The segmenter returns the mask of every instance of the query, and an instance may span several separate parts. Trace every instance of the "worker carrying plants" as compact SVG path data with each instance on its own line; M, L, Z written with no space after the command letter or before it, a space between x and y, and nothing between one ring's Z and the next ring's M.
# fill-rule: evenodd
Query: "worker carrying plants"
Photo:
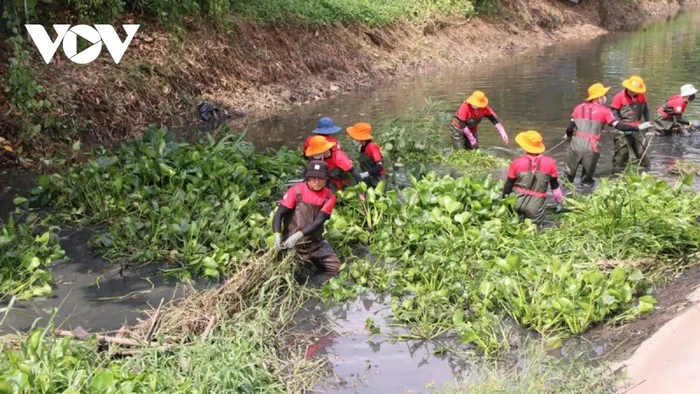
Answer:
M574 181L579 166L582 167L581 182L585 184L593 184L595 171L600 154L598 146L604 126L609 125L625 133L638 132L643 125L637 126L624 123L617 120L610 109L604 106L607 101L606 95L610 88L596 82L588 88L588 96L585 102L577 106L573 111L570 122L566 130L566 138L572 138L568 153L564 171L569 181ZM651 127L651 124L644 124L644 127Z
M647 167L650 165L649 156L645 154L647 143L645 132L652 125L649 121L649 113L646 96L645 97L646 87L642 78L638 76L632 76L623 81L622 85L625 89L617 93L614 97L611 106L612 111L617 120L629 124L639 126L639 131L626 131L619 134L614 138L614 145L613 166L617 168L623 168L627 166L631 150L642 166Z
M315 160L322 160L327 164L330 178L330 187L332 191L342 190L346 185L350 183L349 174L358 183L362 180L361 176L355 168L352 161L342 150L338 149L333 150L337 143L329 141L321 135L311 137L308 148L304 151L306 156Z
M450 129L453 145L455 150L470 150L478 148L478 135L477 137L478 126L484 117L488 118L498 131L503 141L507 144L509 143L509 138L503 126L493 110L488 104L488 99L482 91L474 91L470 97L462 103L452 121Z
M330 136L340 131L342 127L338 127L331 118L327 117L323 117L319 120L317 128L312 131L312 135L306 138L303 148L304 152L309 147L310 141L313 136L318 135L324 136L329 142L334 142L336 145L331 149L334 150L341 149L339 141L335 138Z
M336 195L326 186L329 173L329 166L321 160L311 160L308 164L305 174L305 181L289 188L280 203L278 208L273 217L274 247L278 249L290 249L294 248L303 260L308 261L325 271L324 276L328 278L337 275L341 263L329 243L322 238L325 223L330 217L336 203Z
M383 158L380 147L374 142L371 134L372 128L369 123L358 123L346 129L353 142L359 150L360 154L360 168L363 172L359 173L362 179L369 187L376 187L383 178L386 172L383 163Z
M542 136L536 131L531 130L517 134L515 142L525 151L524 155L514 159L509 168L503 191L503 198L514 191L518 197L515 208L521 218L528 218L539 225L545 220L546 194L548 187L552 188L554 198L557 204L555 212L562 212L563 193L558 182L558 174L555 160L543 154L545 147L542 141Z
M690 122L683 118L683 114L689 102L694 100L697 91L692 84L686 84L681 87L680 95L671 96L665 104L658 107L657 112L658 116L654 122L655 129L662 134L666 135L670 135L674 133L683 133L683 126L689 126Z

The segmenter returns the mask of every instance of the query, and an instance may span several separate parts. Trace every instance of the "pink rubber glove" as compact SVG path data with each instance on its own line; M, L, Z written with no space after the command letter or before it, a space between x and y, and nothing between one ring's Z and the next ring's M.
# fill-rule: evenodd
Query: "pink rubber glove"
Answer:
M552 191L555 201L559 204L561 204L563 200L563 194L560 186Z
M509 142L509 138L502 124L501 123L497 123L495 126L495 127L498 131L501 137L505 144L508 144Z
M466 137L469 141L473 149L474 148L477 146L477 141L470 129L467 127L466 126L463 130L463 132Z

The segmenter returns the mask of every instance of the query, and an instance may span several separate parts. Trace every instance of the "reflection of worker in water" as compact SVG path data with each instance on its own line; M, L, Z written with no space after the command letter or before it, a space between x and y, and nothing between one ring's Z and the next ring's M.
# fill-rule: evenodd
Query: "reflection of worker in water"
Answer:
M657 107L657 117L654 122L655 127L658 132L665 135L669 135L675 133L685 133L684 126L689 126L690 122L682 117L685 111L689 102L694 100L697 90L690 84L686 84L681 87L680 95L675 95L669 98L665 104Z
M326 185L329 174L328 165L320 160L311 160L307 167L305 175L305 182L297 184L288 189L273 217L273 229L275 237L274 248L295 249L304 261L308 261L325 270L324 278L328 279L337 274L341 263L329 243L322 238L325 222L330 218L336 202L336 197Z
M589 86L586 102L580 104L574 109L566 134L567 138L572 138L567 157L564 171L569 181L573 182L579 167L582 167L581 182L585 184L594 184L594 175L600 155L598 145L601 138L601 133L605 125L609 125L625 133L630 133L639 130L639 127L620 122L616 119L610 109L604 106L607 100L606 95L610 88L598 83Z
M634 154L640 165L646 167L650 166L649 154L645 154L648 142L644 131L652 126L649 122L649 114L646 95L645 97L646 87L642 78L638 76L632 76L623 81L622 85L625 89L617 93L614 97L611 106L614 115L619 121L630 124L639 126L639 131L627 131L619 133L614 139L614 145L613 166L617 168L623 168L627 166L630 156L630 151Z

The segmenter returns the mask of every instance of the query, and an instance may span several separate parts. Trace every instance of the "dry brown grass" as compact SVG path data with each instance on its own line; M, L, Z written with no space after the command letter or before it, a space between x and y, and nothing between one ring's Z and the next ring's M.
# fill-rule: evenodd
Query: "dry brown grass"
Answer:
M192 339L207 335L209 331L216 322L231 319L238 313L244 310L249 297L253 296L263 283L267 281L274 275L283 275L291 272L294 259L292 253L283 257L275 252L269 252L263 255L255 257L244 267L221 285L201 292L192 292L190 296L183 299L174 301L164 306L160 310L154 309L148 313L148 318L143 320L131 330L140 337L145 338L150 331L178 341L184 338Z

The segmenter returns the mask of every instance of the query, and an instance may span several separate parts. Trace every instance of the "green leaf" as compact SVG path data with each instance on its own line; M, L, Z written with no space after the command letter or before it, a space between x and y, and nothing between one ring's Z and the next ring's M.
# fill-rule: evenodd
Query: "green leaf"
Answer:
M113 387L114 383L114 376L110 370L103 370L98 373L95 376L92 380L91 385L90 384L91 389L98 393L104 392Z
M464 311L460 309L458 309L454 311L453 316L453 324L456 325L460 325L464 323Z
M639 269L635 269L628 277L630 281L636 282L641 280L644 279L644 275Z
M8 381L4 380L0 380L0 394L13 394L14 391L13 390L12 386Z
M0 236L0 246L3 246L12 242L13 238L8 236Z
M20 205L23 204L28 201L26 198L22 197L17 197L13 199L13 203L16 205Z
M75 152L80 151L81 147L81 142L79 139L74 142L73 141L72 147L72 151Z
M623 267L618 265L612 272L610 275L610 281L614 284L622 284L625 280L625 271Z

